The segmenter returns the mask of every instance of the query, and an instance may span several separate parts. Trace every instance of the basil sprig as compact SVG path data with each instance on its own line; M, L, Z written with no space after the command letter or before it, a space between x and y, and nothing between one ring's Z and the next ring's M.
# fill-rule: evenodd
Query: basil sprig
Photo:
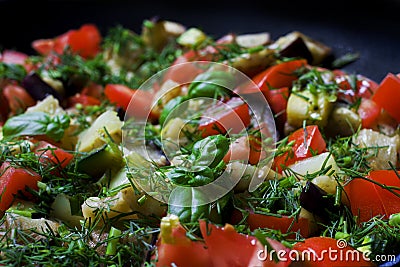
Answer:
M26 113L9 118L6 122L3 127L3 136L11 138L23 136L32 136L45 135L52 139L56 141L60 141L64 134L65 130L69 127L70 123L70 117L66 114L60 114L52 116L44 112L33 112L29 113Z

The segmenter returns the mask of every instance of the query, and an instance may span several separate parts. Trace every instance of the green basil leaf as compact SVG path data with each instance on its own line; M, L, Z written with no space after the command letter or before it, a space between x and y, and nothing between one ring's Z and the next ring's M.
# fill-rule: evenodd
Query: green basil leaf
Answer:
M229 148L229 139L222 135L213 135L205 138L195 143L193 146L191 158L195 158L194 159L192 164L194 168L199 167L208 167L213 168L217 166L226 154Z
M185 188L178 188L174 190L171 194L170 198L170 202L168 208L169 213L178 216L181 223L197 222L201 218L206 218L209 216L210 204L202 205L198 204L205 201L201 201L207 197L200 191L195 188L187 187ZM188 206L178 205L174 203L190 203L192 206Z
M46 135L56 141L59 141L63 137L65 129L69 127L70 121L69 116L65 114L61 115L57 115L52 118L50 115L44 112L33 112L31 113L26 113L9 118L6 122L3 127L3 136L12 138L22 136L29 136Z
M41 135L46 133L47 126L50 121L50 117L47 113L41 112L34 112L30 113L26 113L9 118L6 122L3 127L3 137L14 137L28 135Z

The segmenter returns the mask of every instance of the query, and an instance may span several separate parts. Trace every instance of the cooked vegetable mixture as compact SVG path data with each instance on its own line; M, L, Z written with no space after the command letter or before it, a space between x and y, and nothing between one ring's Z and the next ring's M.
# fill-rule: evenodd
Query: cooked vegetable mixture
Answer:
M35 56L9 48L0 52L0 209L1 215L0 266L307 266L375 266L400 260L400 177L399 172L400 74L390 73L381 81L374 81L358 73L348 73L339 68L357 58L348 54L333 61L330 47L296 30L274 40L268 32L239 35L232 33L216 38L195 27L190 28L173 21L145 20L140 34L118 25L101 34L97 26L89 23L47 39L32 40ZM251 99L264 99L262 116L252 105ZM239 83L235 72L248 79ZM217 192L218 198L211 199L212 192Z

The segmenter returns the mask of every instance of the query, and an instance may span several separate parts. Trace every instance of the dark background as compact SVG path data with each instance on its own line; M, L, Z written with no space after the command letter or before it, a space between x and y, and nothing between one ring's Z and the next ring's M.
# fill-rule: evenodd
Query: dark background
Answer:
M121 0L107 1L82 0L68 1L63 0L43 1L0 0L0 46L4 48L14 48L29 53L34 53L30 46L32 39L49 38L88 22L97 24L104 35L109 28L119 24L140 32L143 20L156 16L181 23L187 27L194 26L200 28L213 37L219 37L229 32L240 33L270 32L273 40L296 29L332 47L336 57L349 52L360 52L360 59L344 68L353 73L360 73L378 82L389 72L400 73L400 0L345 1L341 0L331 1L314 0L292 1L285 0L263 1L248 0L244 1L213 1L207 0L163 1L159 0L125 1Z

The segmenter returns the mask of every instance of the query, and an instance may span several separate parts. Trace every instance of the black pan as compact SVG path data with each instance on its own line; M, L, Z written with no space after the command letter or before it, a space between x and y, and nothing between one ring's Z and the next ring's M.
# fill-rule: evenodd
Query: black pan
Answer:
M30 53L34 53L29 43L34 39L51 37L87 22L96 23L104 33L112 26L120 24L139 32L143 21L155 16L179 22L187 26L201 27L208 34L217 37L229 32L244 33L268 31L274 39L291 31L298 30L332 47L334 55L338 57L346 53L359 53L360 57L357 61L345 67L345 70L362 74L378 82L389 72L400 72L400 0L360 1L346 1L342 0L328 1L305 0L301 1L277 0L256 1L252 0L238 2L232 1L203 0L199 1L168 1L156 0L138 1L116 0L112 1L76 0L72 1L62 0L42 1L0 0L0 23L1 27L0 44L3 48L15 48Z

